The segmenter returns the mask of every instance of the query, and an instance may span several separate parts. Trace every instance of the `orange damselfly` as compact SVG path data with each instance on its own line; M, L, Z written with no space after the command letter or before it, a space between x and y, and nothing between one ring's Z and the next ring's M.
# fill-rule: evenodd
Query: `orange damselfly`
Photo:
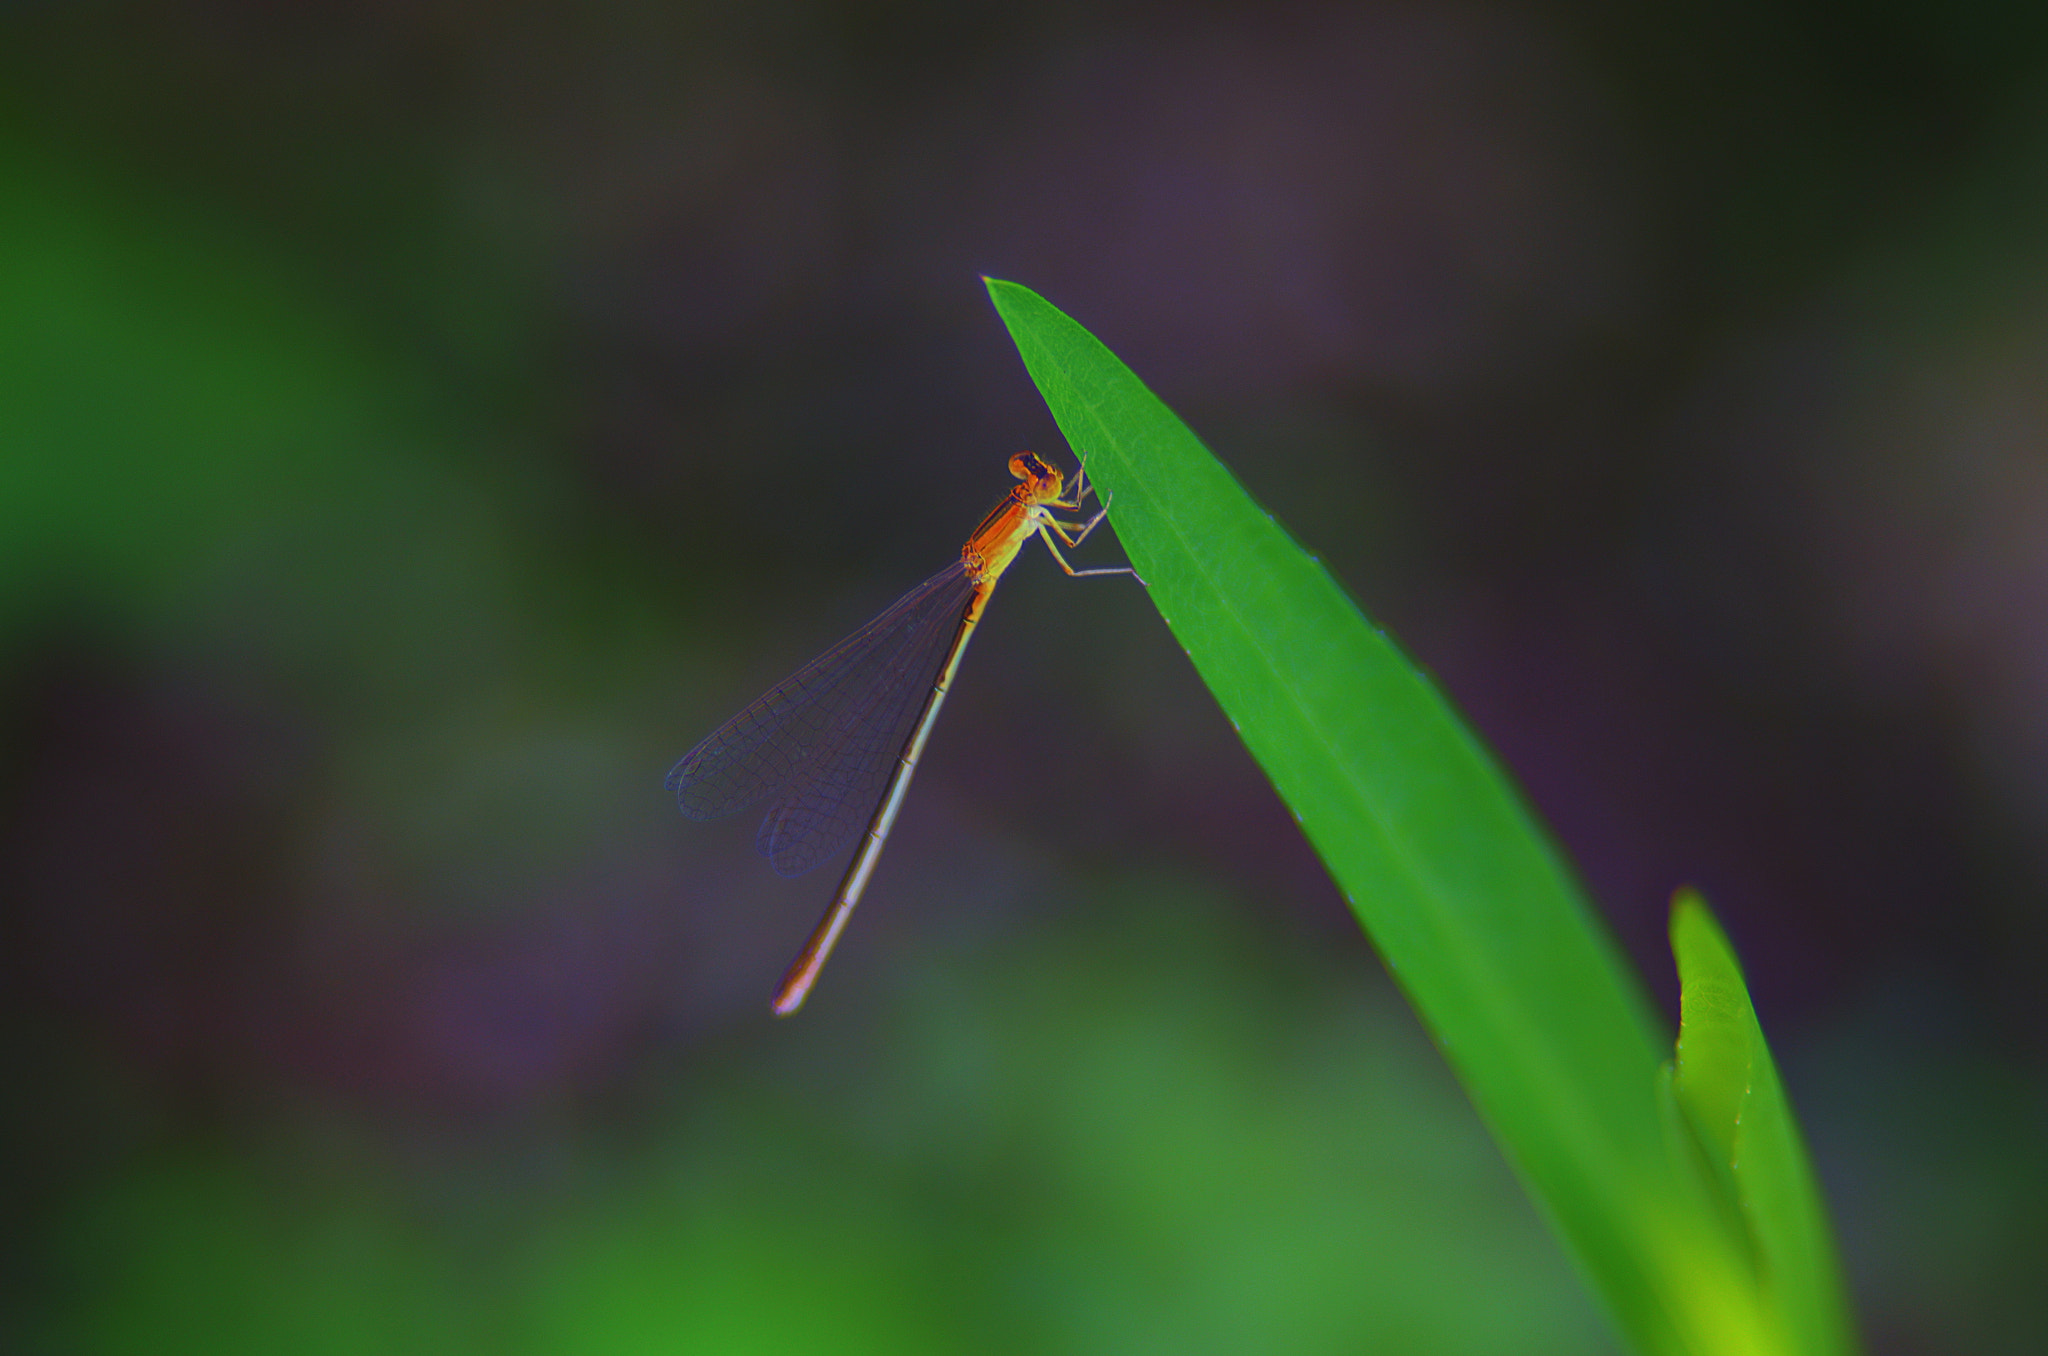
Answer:
M1027 451L1010 458L1009 470L1021 483L983 519L955 561L731 718L679 761L665 779L685 816L701 820L723 817L770 799L754 845L779 875L793 877L811 870L840 846L865 816L868 829L825 915L786 974L772 1002L778 1016L799 1009L870 879L963 653L999 578L1033 536L1039 537L1070 577L1136 573L1126 566L1076 570L1061 555L1057 542L1078 547L1106 517L1107 505L1084 523L1062 521L1054 510L1078 513L1092 490L1082 469L1068 498L1061 470Z

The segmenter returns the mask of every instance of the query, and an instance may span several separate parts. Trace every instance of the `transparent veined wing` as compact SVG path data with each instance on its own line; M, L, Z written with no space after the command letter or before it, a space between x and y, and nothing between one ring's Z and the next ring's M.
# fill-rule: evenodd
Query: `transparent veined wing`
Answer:
M798 876L824 861L870 816L945 659L975 585L958 560L907 593L879 616L757 698L682 758L665 779L685 816L695 819L719 818L772 799L754 844L779 875Z

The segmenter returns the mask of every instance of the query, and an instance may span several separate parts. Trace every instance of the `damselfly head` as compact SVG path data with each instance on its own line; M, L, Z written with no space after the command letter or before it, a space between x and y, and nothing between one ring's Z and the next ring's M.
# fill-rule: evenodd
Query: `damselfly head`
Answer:
M1059 497L1064 479L1061 471L1033 453L1026 451L1017 454L1010 459L1009 468L1013 476L1024 482L1026 497L1035 502L1044 502Z

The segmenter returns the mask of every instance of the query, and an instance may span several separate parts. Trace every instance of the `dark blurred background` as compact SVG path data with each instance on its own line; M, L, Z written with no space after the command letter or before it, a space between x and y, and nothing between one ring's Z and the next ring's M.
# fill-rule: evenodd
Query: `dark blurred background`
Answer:
M2048 1004L2048 8L2012 3L1201 5L12 3L0 11L0 994L5 1081L1 1348L37 1352L1602 1351L1612 1340L1309 854L1138 590L1021 561L984 626L868 902L804 1016L776 1024L765 1000L837 873L781 882L748 850L753 822L685 823L660 785L670 763L733 709L949 558L1026 447L1067 455L981 290L984 272L1034 286L1114 347L1447 686L1528 789L1667 1012L1675 1000L1663 918L1675 885L1704 887L1741 948L1829 1191L1874 1352L2032 1352L2048 1319Z

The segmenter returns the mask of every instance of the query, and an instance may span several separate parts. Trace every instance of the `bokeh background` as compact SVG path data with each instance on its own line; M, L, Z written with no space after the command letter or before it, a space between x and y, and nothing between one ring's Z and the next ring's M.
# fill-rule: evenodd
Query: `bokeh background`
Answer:
M2048 1328L2048 1003L2048 8L2015 3L929 4L12 3L0 11L0 1007L5 1077L0 1347L31 1352L1590 1352L1613 1341L1324 878L1138 590L1021 561L983 628L868 902L804 1016L774 1023L765 1000L836 874L779 881L749 851L752 822L685 823L660 786L668 765L731 710L949 558L1024 448L1066 454L980 289L983 272L1033 285L1120 352L1446 686L1521 780L1667 1011L1676 997L1662 930L1672 888L1702 885L1741 947L1834 1207L1873 1352L2023 1352Z

